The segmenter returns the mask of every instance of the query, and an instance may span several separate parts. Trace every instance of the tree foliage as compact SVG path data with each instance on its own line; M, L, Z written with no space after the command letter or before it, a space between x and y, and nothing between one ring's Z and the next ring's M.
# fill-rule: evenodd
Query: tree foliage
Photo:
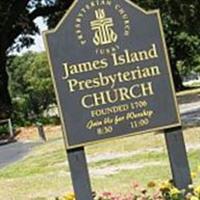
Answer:
M55 103L55 99L52 81L49 69L48 62L47 58L45 53L33 53L29 52L21 56L17 56L10 58L8 66L10 77L10 91L14 106L15 106L14 112L15 118L20 121L24 119L28 121L33 121L37 119L42 117L45 110L48 110L49 106Z
M0 21L1 19L0 31L5 34L0 38L5 39L1 47L6 49L8 52L16 48L19 52L23 47L28 47L34 43L33 35L39 33L39 29L37 25L34 20L38 17L42 16L45 17L51 16L53 14L55 15L61 11L65 11L69 6L73 0L63 1L65 0L22 0L24 1L16 0L12 0L8 1L0 1Z
M180 79L179 74L177 67L179 65L179 69L184 71L183 74L189 73L195 68L197 68L200 63L198 59L200 52L200 8L200 4L199 0L175 0L177 1L171 0L138 0L134 1L147 10L152 9L160 9L161 16L163 23L166 40L169 52L170 59L172 67L172 71L177 91L183 89L182 83Z
M34 20L39 16L46 17L53 15L56 15L56 13L67 9L72 2L72 0L10 0L8 1L0 1L0 22L1 20L0 29L0 95L0 118L5 118L9 117L12 111L11 100L8 90L8 75L6 71L6 63L8 58L8 54L14 49L20 51L24 47L28 47L34 43L34 38L32 37L40 31Z

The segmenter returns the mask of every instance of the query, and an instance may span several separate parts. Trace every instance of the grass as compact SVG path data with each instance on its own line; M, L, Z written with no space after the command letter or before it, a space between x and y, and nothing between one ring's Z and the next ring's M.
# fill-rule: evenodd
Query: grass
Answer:
M166 161L166 157L165 159L166 154L162 153L145 153L143 154L135 155L131 157L114 159L104 160L100 160L102 161L95 162L90 165L92 167L98 167L113 166L123 164L140 163L142 160L142 163L154 161L154 162L159 161L163 159Z
M133 181L136 180L145 185L151 180L168 179L171 177L169 164L163 134L148 133L150 134L139 135L105 142L89 146L86 149L86 153L89 158L94 158L89 164L89 169L91 173L91 180L93 189L98 192L106 191L121 192L129 191ZM5 168L0 170L0 200L23 200L44 198L48 198L58 196L72 190L72 185L68 166L66 160L66 155L60 130L55 135L51 136L50 140L45 144L36 146L24 159L13 164ZM200 127L192 127L184 130L185 141L188 146L197 147L189 150L188 156L192 171L195 170L200 163L199 154L200 156L200 149L197 148L200 141ZM122 166L140 166L132 169L128 168L119 170L113 173L109 173L111 167L119 168ZM107 173L103 175L98 175L95 170L105 170ZM119 154L117 158L107 157L108 154ZM94 159L96 156L100 156L100 159ZM153 162L158 164L150 166ZM159 151L154 151L155 149L159 149ZM146 151L149 149L153 149L150 151Z
M92 182L94 188L97 188L97 190L100 194L103 191L111 191L117 193L122 192L122 193L126 192L130 192L131 187L134 182L138 182L145 186L148 181L153 180L168 179L170 172L168 167L166 168L160 168L160 166L157 167L152 167L144 168L136 170L124 170L115 175L111 175L106 177L102 180L100 180L96 178L93 179ZM162 177L158 176L162 174Z

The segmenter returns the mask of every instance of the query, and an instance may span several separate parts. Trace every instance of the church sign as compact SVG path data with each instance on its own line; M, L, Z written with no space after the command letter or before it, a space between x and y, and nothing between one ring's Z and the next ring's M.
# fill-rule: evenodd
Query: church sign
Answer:
M129 135L133 135L149 131L162 130L180 125L180 119L178 111L167 52L160 18L159 11L147 12L137 6L129 1L123 0L82 0L75 1L64 17L55 29L45 33L46 44L51 65L51 70L60 110L66 143L68 149L83 146L90 143L102 140Z
M179 189L185 189L192 183L182 131L179 113L177 109L177 105L170 67L159 11L158 10L147 12L142 9L128 0L75 0L71 7L55 29L45 33L44 38L51 67L51 71L60 112L66 145L67 153L74 191L77 200L93 200L93 196L84 149L84 146L94 142L152 131L163 130L167 147L174 185Z

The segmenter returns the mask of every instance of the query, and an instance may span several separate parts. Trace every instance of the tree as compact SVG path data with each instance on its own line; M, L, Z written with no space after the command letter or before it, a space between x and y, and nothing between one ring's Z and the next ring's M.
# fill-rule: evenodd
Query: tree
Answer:
M15 106L14 115L15 113L15 118L20 119L24 119L28 121L37 119L43 116L44 111L48 109L50 105L55 104L55 97L50 73L48 63L47 57L45 53L35 53L29 52L21 56L16 56L9 59L8 71L11 77L10 86L10 91L14 106Z
M37 34L40 31L34 21L39 16L47 17L53 14L56 16L59 12L67 9L72 2L72 0L12 0L7 1L0 1L0 22L1 20L0 29L0 119L9 117L12 111L11 100L8 90L8 75L6 69L6 64L9 54L13 49L17 49L19 51L24 47L28 47L34 43L33 35Z
M12 0L8 1L0 1L0 18L1 22L0 29L0 100L0 118L4 118L9 116L12 110L11 101L8 90L8 76L6 70L6 62L10 51L14 49L20 50L24 46L29 47L34 41L32 36L38 33L38 28L33 20L40 16L45 17L46 21L50 27L54 27L63 15L65 10L70 6L73 0ZM137 3L148 10L151 9L155 9L159 8L161 12L168 45L175 85L177 90L179 90L183 88L177 67L177 63L180 62L187 67L192 67L196 56L200 51L200 33L199 35L200 23L199 19L200 17L200 7L199 0L133 0Z
M141 7L146 8L146 10L159 8L161 13L167 45L168 47L174 81L177 91L184 89L178 68L178 64L182 65L183 68L188 69L185 71L189 72L200 64L198 59L200 52L200 33L199 35L200 29L200 5L199 0L175 0L177 1L171 0L137 0L133 2L138 3Z

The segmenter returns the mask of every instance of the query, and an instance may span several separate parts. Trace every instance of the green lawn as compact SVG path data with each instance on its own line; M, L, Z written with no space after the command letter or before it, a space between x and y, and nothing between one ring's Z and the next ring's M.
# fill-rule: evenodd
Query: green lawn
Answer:
M108 191L119 192L125 192L130 190L132 182L138 181L145 186L150 180L163 180L171 178L169 164L163 134L148 133L150 134L147 134L124 138L105 142L93 145L86 148L86 153L89 161L89 168L91 176L91 180L93 189L98 192ZM0 200L19 200L38 199L44 197L49 198L61 195L67 192L72 191L72 187L68 165L66 159L66 155L63 142L60 131L59 131L45 144L41 144L35 147L32 152L23 159L1 170L0 171ZM200 128L197 127L184 130L184 134L187 146L191 147L188 153L189 160L192 170L195 170L200 164L199 154L200 156Z

